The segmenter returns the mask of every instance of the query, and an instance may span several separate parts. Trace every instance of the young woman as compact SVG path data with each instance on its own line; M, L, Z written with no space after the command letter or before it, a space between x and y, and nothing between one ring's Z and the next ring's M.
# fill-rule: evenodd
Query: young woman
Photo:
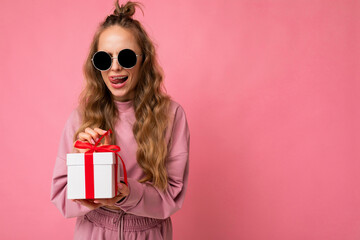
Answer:
M62 134L52 180L51 200L66 218L77 217L74 239L172 239L172 226L170 216L182 206L187 185L189 164L189 145L190 135L185 113L181 106L163 92L163 77L160 66L158 65L154 46L140 22L132 18L138 3L128 2L120 7L116 0L114 13L108 16L95 33L84 68L86 86L81 95L79 107L72 112L66 123ZM118 182L119 192L113 199L67 200L67 177L66 154L73 152L85 152L73 147L76 140L93 143L109 129L114 133L105 138L104 144L113 144L121 147L120 155L124 159L128 175L128 185Z

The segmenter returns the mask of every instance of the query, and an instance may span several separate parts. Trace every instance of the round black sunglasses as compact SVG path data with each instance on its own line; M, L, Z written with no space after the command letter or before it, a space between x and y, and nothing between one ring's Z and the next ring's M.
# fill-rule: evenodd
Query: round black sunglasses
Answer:
M92 60L93 66L100 71L105 71L110 69L112 65L113 59L117 58L119 65L126 69L130 69L134 67L136 65L137 61L137 57L143 55L141 54L137 55L133 50L129 49L124 49L119 52L119 53L117 57L113 57L108 53L104 51L99 51L95 53L94 54L91 60Z

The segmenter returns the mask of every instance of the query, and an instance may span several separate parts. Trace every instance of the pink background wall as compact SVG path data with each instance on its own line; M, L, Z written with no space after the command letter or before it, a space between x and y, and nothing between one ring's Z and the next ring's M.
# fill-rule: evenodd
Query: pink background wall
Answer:
M314 240L360 240L360 152L359 133L360 1L335 0L277 0L189 1L143 0L145 15L137 14L157 44L160 61L166 73L166 86L169 94L185 108L191 132L190 183L183 208L173 216L174 239ZM69 114L76 105L83 79L81 69L92 36L98 23L113 10L113 1L80 0L76 1L14 1L6 0L1 2L0 19L1 86L0 91L1 160L0 177L1 202L0 207L0 239L71 239L75 219L64 219L50 200L50 183L61 131Z

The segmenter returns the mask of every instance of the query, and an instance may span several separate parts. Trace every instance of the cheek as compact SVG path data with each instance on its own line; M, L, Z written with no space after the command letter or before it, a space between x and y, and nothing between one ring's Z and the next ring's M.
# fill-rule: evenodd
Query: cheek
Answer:
M106 81L107 77L107 74L103 72L101 72L101 75L104 81Z
M138 78L140 76L140 72L141 66L136 66L136 68L134 69L134 73Z
M134 73L133 77L134 79L133 78L134 84L134 85L138 85L137 84L139 81L139 76L140 78L139 74L140 75L138 71Z
M138 68L134 68L130 73L132 77L132 81L138 82L136 81L138 81L139 73L139 69Z

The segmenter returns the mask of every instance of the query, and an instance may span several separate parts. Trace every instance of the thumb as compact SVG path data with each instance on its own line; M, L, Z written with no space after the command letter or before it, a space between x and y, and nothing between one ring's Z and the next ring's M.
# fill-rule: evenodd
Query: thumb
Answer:
M129 187L123 183L119 182L121 183L118 183L118 192L119 192L125 196L129 195Z
M111 139L109 135L110 133L109 131L103 138L104 140L104 144L102 145L107 145L111 144ZM99 128L95 128L94 130L100 135L104 135L107 131Z
M123 188L124 188L121 182L119 182L118 185L118 190L120 193Z
M110 145L111 143L110 131L106 136L105 134L104 140L105 138L104 145Z

